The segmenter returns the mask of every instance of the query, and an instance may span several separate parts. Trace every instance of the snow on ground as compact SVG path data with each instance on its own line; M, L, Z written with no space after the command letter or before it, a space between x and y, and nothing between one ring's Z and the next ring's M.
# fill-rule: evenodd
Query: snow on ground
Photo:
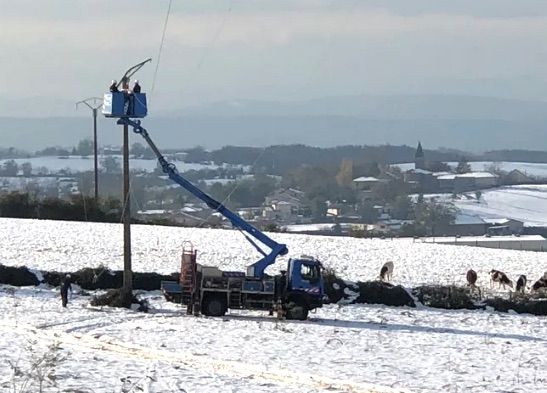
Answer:
M187 392L365 392L358 384L375 384L419 392L503 392L512 391L547 392L547 319L528 315L503 314L486 311L451 311L373 306L326 306L306 322L280 321L256 312L232 312L224 318L189 317L175 304L165 302L159 293L147 294L154 309L149 315L126 310L87 307L89 297L75 294L67 309L62 309L57 291L43 288L0 288L0 350L3 354L0 363L1 385L10 383L12 370L7 361L38 354L42 349L35 345L30 354L23 348L27 339L37 339L44 345L55 339L59 342L69 361L59 363L56 382L64 388L89 387L96 393L118 392L123 377L144 378L150 392L178 392L167 388L176 384ZM333 380L346 388L320 388ZM146 380L146 375L153 375L156 381Z
M499 164L501 170L509 172L515 169L532 176L547 177L547 163L510 162L500 162L495 164ZM472 171L480 172L488 169L494 162L488 161L480 161L478 162L469 162ZM412 161L412 163L394 164L394 166L398 166L404 171L414 169L415 165ZM458 163L456 162L447 162L447 164L455 168Z
M87 158L83 158L79 156L69 156L69 158L47 157L41 157L21 158L15 159L18 165L26 162L30 162L33 168L45 167L54 172L68 168L74 172L89 171L93 170L93 160L91 156ZM547 163L507 162L499 162L500 169L508 172L515 169L533 176L547 177ZM143 170L150 172L156 168L156 160L131 159L130 164L131 168ZM213 164L208 165L175 161L176 166L181 172L193 169L198 170L207 168L214 169L219 167ZM470 162L471 169L474 171L483 171L494 163L486 160L478 162ZM402 164L393 164L404 170L414 169L414 163L404 163ZM458 162L446 162L451 166L456 167ZM0 160L0 165L4 163L7 159ZM121 156L113 156L118 158L121 163ZM245 166L239 166L243 168L248 168Z
M472 267L479 275L479 283L486 284L488 280L487 272L493 269L505 271L511 278L524 274L532 280L539 278L547 268L545 253L481 248L451 245L430 244L410 239L366 239L273 233L271 237L277 241L286 243L289 249L289 256L311 255L320 259L326 266L334 267L339 275L348 280L373 280L377 278L382 265L390 259L395 265L393 279L396 283L409 286L424 283L453 283L464 284L466 271ZM42 270L75 271L81 268L105 266L118 271L123 268L123 227L119 224L73 222L1 218L0 223L0 263L13 266L20 265ZM189 239L198 250L198 262L205 265L218 266L223 269L245 271L246 267L259 259L259 255L238 231L232 230L185 228L133 225L131 229L133 265L133 270L168 274L178 271L182 242ZM287 257L281 257L267 272L274 273L286 265Z
M456 207L464 214L478 215L482 217L487 217L510 218L524 222L528 226L547 226L547 185L520 185L516 186L507 186L489 190L482 191L480 201L477 200L474 192L467 193L453 200L451 194L425 194L424 198L432 198L453 202Z
M370 383L421 392L487 392L520 391L547 392L547 318L485 311L454 311L353 305L345 306L329 305L313 314L310 321L279 321L260 312L232 311L226 318L188 317L180 306L165 302L158 291L146 294L154 308L150 315L127 310L88 307L89 297L75 293L67 309L62 309L57 289L0 287L0 388L14 383L10 361L37 359L49 342L57 340L69 358L57 366L57 383L65 389L88 387L95 393L121 392L121 378L142 379L144 392L176 392L175 383L188 393L209 392L363 392L362 384ZM375 279L382 264L389 259L395 261L394 282L409 286L427 282L463 283L467 268L474 268L481 274L482 284L486 284L486 272L492 268L504 270L511 276L523 273L534 279L547 270L544 254L539 253L432 244L402 240L360 239L283 234L270 234L276 240L286 242L292 255L314 254L348 279ZM0 263L49 270L71 270L102 264L120 270L122 263L122 225L12 219L0 219ZM225 269L243 269L258 256L237 231L141 226L132 226L134 270L170 273L177 270L182 240L190 239L196 244L200 263L217 265ZM29 352L24 348L30 338L38 341Z
M93 170L93 157L83 158L79 156L69 156L68 158L48 157L42 157L20 158L13 160L19 165L28 162L35 169L42 167L46 167L49 171L55 173L67 169L74 173ZM147 172L153 172L157 166L157 159L138 159L130 158L130 166L132 170L143 170ZM172 161L180 172L192 170L211 169L216 169L220 166L213 164L208 164L188 163L181 161ZM113 157L122 162L122 155L111 155L108 157ZM0 160L0 165L9 160L9 159ZM106 156L100 155L98 160L102 160ZM239 167L246 168L244 165Z

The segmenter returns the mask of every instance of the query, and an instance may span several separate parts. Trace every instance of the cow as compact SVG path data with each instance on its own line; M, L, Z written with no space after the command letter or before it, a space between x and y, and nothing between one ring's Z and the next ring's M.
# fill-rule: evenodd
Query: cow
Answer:
M524 275L520 275L516 283L516 292L524 293L526 288L527 281L527 277Z
M381 268L379 277L381 281L390 281L392 277L394 266L393 262L389 261L388 261Z
M513 283L504 272L499 271L494 269L490 271L490 288L492 288L494 283L498 282L499 285L498 288L501 288L502 284L505 290L506 285L513 289Z

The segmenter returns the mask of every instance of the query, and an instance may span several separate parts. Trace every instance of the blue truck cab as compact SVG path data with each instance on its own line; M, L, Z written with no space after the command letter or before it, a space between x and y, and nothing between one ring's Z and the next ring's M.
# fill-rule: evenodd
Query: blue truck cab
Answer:
M102 114L106 117L111 118L145 118L147 115L147 101L145 93L137 93L113 92L104 94L102 110Z
M290 258L288 265L289 272L288 276L290 288L295 291L302 291L309 294L310 296L322 298L324 294L324 284L321 272L322 270L322 263L313 258L308 256L303 256L299 258Z
M285 305L286 312L290 317L290 319L306 319L309 311L322 307L325 302L326 298L322 273L323 269L322 263L310 256L300 256L302 257L289 259L288 264L288 271L282 272L286 285L282 296L282 300Z

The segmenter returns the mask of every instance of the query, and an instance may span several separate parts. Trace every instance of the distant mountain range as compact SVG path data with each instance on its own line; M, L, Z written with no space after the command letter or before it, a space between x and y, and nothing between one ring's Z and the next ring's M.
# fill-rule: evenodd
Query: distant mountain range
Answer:
M399 95L395 96L349 96L320 98L306 101L290 102L243 100L218 102L175 110L155 111L143 122L160 147L176 147L185 148L200 145L212 149L226 145L259 146L300 143L314 146L327 147L342 145L372 145L385 144L414 146L420 139L426 148L448 147L474 152L505 148L518 149L547 150L547 103L539 101L528 101L460 95ZM22 113L16 112L17 116L0 117L0 146L13 146L33 150L53 145L74 145L82 138L91 136L91 112L86 108L76 111L73 104L58 100L50 113L63 113L58 109L67 106L64 113L78 115L78 117L24 117ZM100 144L120 144L122 138L120 128L114 121L100 117L99 122ZM40 100L36 98L26 106L30 115L32 108ZM11 105L21 109L27 104L19 102ZM7 106L0 106L0 113L6 113ZM132 142L139 141L137 136L132 136Z
M240 100L223 101L180 109L175 111L163 111L163 115L174 116L220 116L239 117L272 116L292 117L301 116L321 116L328 115L380 120L432 120L436 119L469 120L505 120L509 121L533 119L547 119L547 103L539 101L528 101L497 98L459 95L411 95L381 96L362 95L358 96L345 96L321 98L304 101L289 102Z

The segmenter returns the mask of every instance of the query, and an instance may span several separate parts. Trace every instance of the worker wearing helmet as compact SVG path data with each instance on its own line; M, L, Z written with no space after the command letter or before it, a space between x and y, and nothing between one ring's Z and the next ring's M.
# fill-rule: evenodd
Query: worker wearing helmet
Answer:
M134 85L132 89L133 93L141 93L141 87L137 78L134 82Z
M109 90L111 91L109 92L115 93L113 92L118 92L117 83L117 81L116 80L112 80Z

